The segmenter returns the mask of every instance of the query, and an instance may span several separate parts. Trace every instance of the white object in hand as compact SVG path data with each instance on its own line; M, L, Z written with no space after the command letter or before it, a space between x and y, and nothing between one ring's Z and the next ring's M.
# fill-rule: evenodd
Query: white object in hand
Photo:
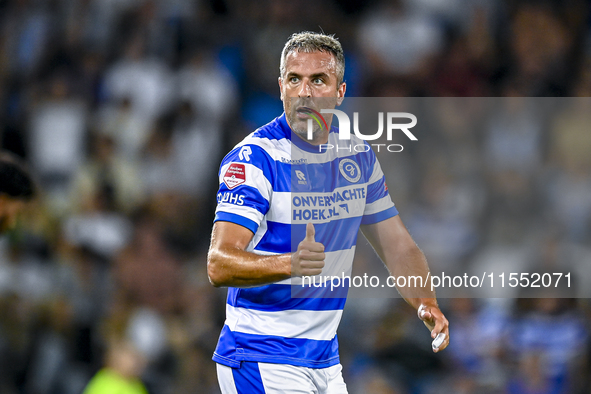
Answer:
M436 336L432 343L432 347L434 350L439 348L444 341L447 334L441 333Z

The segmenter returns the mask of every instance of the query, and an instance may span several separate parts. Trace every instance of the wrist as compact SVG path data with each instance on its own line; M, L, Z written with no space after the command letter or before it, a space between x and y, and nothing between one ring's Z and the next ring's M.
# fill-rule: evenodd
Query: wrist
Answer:
M417 309L422 308L434 307L439 308L439 306L436 298L420 298L416 301L418 301Z
M294 276L293 267L293 253L287 253L289 254L279 255L279 263L282 268L281 271L286 277L287 278L293 277Z

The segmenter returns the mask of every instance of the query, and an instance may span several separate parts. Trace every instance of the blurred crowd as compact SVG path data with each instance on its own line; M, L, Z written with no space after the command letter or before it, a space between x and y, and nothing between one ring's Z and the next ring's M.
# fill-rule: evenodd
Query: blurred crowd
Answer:
M13 232L0 240L0 392L4 394L79 394L104 365L139 383L150 394L219 393L212 355L224 318L225 290L212 288L206 276L206 256L216 199L218 165L224 154L247 134L282 113L277 82L280 50L291 33L305 30L332 32L342 41L346 56L347 95L361 97L502 97L495 117L481 117L484 100L440 100L434 111L439 126L427 130L402 154L379 154L395 204L435 271L480 272L496 267L514 272L571 271L581 289L591 288L591 98L591 2L584 0L549 1L491 0L260 0L0 0L0 146L25 158L44 192ZM589 325L591 306L584 298L515 298L519 293L510 293L503 299L452 298L439 301L451 324L452 345L442 354L432 355L428 333L401 299L349 299L339 332L345 378L351 394L460 393L588 393L591 389ZM380 266L369 246L360 241L354 270L368 272ZM539 97L564 97L547 103ZM558 106L548 117L547 107Z

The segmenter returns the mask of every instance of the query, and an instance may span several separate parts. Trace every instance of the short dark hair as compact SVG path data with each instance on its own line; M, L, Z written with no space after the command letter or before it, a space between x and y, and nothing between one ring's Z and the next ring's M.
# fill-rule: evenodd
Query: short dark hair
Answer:
M23 161L16 156L6 152L0 152L0 194L5 194L12 198L27 200L32 199L35 195L35 186L32 178Z
M345 60L343 50L341 45L337 38L333 35L329 35L322 33L317 33L308 31L304 31L299 33L295 33L290 36L282 51L280 63L280 77L283 78L285 71L285 63L287 55L294 51L304 52L308 53L317 51L330 53L335 57L336 63L336 73L339 86L344 81Z

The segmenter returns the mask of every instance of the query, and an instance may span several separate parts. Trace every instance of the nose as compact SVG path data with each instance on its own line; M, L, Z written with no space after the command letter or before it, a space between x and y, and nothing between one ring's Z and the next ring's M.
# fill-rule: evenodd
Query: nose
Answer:
M302 83L302 84L298 93L298 97L311 97L311 89L307 82Z

